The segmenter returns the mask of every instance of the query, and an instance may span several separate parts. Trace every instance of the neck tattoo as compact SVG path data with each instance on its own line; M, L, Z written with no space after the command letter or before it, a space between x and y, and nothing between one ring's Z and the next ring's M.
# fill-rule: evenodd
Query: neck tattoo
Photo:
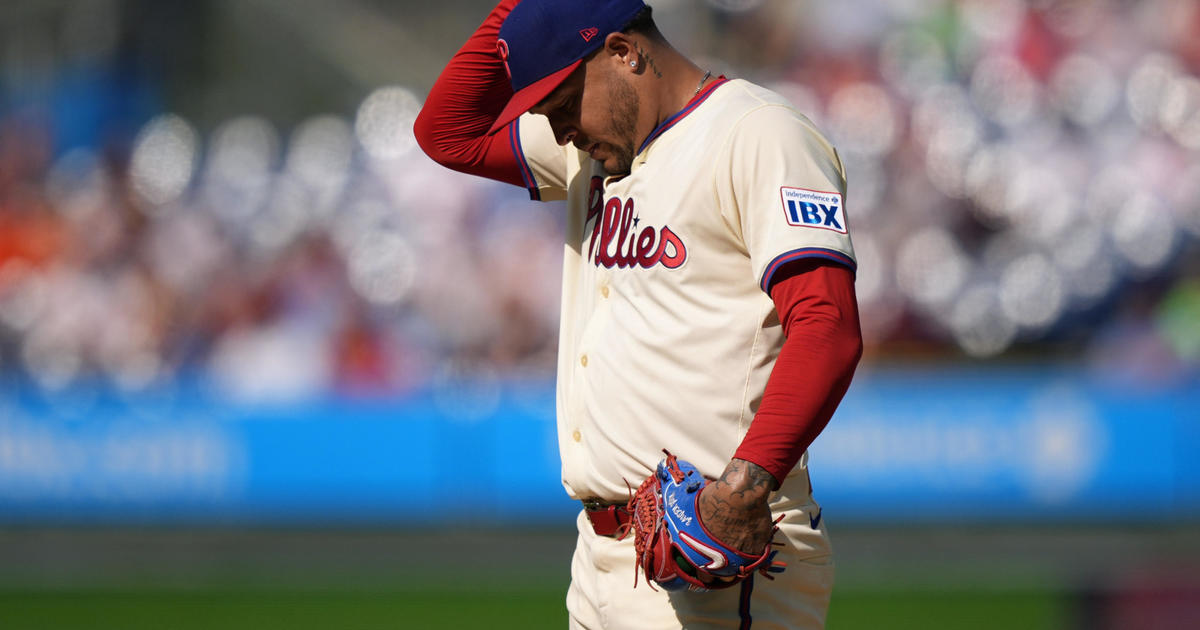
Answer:
M711 71L706 71L705 73L699 82L696 89L693 94L693 98L697 95L703 86L705 82L709 79L711 75Z

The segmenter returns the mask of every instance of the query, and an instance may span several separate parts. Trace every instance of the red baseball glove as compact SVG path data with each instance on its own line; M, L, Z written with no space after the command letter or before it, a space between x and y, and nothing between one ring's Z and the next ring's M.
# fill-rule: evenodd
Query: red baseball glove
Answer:
M726 545L712 536L702 522L697 505L700 490L709 482L695 467L664 450L667 456L631 497L627 509L632 516L630 527L633 533L638 563L649 582L656 583L667 590L683 590L703 591L731 587L757 572L769 579L774 579L771 574L783 571L786 565L772 561L776 553L769 540L760 554L750 555Z

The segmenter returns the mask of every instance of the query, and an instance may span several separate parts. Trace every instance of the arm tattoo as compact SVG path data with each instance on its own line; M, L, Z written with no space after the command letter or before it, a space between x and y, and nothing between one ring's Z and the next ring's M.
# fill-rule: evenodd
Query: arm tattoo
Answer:
M639 44L635 44L638 54L644 58L648 66L654 73L656 77L661 79L663 75L659 70L654 60L653 56L643 49Z
M719 482L732 485L731 480L742 475L750 483L734 495L740 498L751 499L755 495L767 494L774 489L775 483L774 477L762 467L749 461L734 459L720 478Z
M770 512L764 500L775 487L774 477L761 467L748 461L733 459L722 476L714 482L722 492L729 491L727 496L715 496L712 492L704 496L708 507L707 524L714 533L719 532L726 534L725 542L751 552L761 548L770 538Z

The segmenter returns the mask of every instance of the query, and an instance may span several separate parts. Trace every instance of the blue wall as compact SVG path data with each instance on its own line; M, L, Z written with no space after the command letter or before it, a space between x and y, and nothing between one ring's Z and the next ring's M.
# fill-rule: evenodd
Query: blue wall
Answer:
M369 402L331 398L276 405L235 405L199 388L126 397L105 390L82 388L52 394L8 382L0 400L0 523L210 523L312 525L418 525L447 519L461 525L529 522L567 523L576 509L559 486L551 383L481 382L453 389L436 388L399 399ZM811 450L811 469L817 496L834 522L913 523L936 521L1071 522L1131 523L1192 520L1200 515L1200 390L1193 384L1146 391L1092 381L1072 372L1043 369L921 369L862 372L831 424Z

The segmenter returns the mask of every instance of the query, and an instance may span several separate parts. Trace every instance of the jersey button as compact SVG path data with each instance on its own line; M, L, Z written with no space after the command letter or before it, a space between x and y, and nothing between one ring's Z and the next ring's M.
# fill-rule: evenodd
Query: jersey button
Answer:
M583 354L580 359L581 365L584 367L586 367L588 363L588 356L585 354Z
M602 286L600 290L602 295L604 298L608 298L610 294L610 290L608 286L607 285L603 286Z
M572 435L572 439L576 442L581 442L582 436L581 437L581 432L577 429L573 431Z

